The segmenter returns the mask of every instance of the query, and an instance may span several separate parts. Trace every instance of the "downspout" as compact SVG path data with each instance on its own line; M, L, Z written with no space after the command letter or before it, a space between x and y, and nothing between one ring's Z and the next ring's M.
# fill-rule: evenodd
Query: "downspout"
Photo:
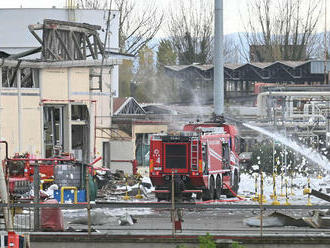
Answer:
M22 111L21 86L21 72L19 68L17 68L17 74L16 76L17 80L18 98L18 152L23 152L22 139Z
M43 73L43 69L39 69L39 83L40 101L40 105L39 103L40 109L40 125L41 135L40 137L41 141L40 146L41 152L40 150L41 156L41 157L45 157L45 152L46 146L45 148L44 131L44 107L42 103L43 95L43 81L42 83L43 76L42 78Z
M71 155L72 151L72 124L71 122L72 118L71 109L72 105L70 99L71 101L71 76L72 68L68 68L67 71L68 90L68 112L67 110L68 116L67 115L68 121L68 136L69 136L67 140L68 142L68 151ZM64 150L65 145L64 134L62 137L62 144ZM61 134L65 133L63 129ZM64 130L64 126L63 124L63 128Z

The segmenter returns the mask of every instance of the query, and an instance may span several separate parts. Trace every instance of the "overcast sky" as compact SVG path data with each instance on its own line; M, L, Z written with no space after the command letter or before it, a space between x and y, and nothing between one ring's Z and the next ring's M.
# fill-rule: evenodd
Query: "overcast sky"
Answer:
M226 34L244 31L241 19L241 14L244 15L245 11L246 4L248 0L224 0L224 33ZM55 5L58 8L63 8L66 4L66 0L0 0L0 8L18 8L22 7L25 8L50 8ZM154 0L156 4L160 6L164 11L168 10L169 4L173 5L175 2L182 1L187 1L185 0ZM320 23L318 30L322 32L324 29L324 19ZM328 26L330 26L330 13L328 16ZM143 4L143 0L136 0L139 4ZM330 9L330 6L327 7ZM323 15L320 16L323 18ZM303 2L307 0L303 0ZM209 1L215 1L211 0Z
M247 0L224 0L224 33L232 33L236 32L243 31L242 25L240 25L240 19L239 8L244 9ZM0 8L21 8L19 7L28 8L50 8L55 5L57 8L63 8L66 4L66 0L0 0ZM168 8L169 4L173 4L173 2L178 1L183 1L181 0L154 0L159 6L165 10ZM137 0L136 1L142 2L145 0Z

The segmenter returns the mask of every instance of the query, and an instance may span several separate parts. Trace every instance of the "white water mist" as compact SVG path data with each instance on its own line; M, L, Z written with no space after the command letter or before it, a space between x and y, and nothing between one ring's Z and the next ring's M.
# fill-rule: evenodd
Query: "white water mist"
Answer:
M243 123L243 125L258 132L270 137L275 140L289 147L295 151L299 153L305 157L309 160L320 166L328 171L330 171L330 163L328 159L317 151L302 144L298 144L298 143L288 138L277 132L271 131L269 131L263 128L251 125L252 124Z

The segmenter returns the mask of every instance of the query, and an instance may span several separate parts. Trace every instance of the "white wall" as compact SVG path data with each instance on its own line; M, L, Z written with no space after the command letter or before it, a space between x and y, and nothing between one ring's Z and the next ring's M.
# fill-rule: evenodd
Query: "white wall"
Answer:
M134 159L134 155L133 151L134 143L131 141L110 141L110 160L132 160ZM132 163L126 162L111 162L110 165L110 169L113 173L114 172L118 169L118 170L122 170L125 172L123 173L132 174L133 172L132 167Z

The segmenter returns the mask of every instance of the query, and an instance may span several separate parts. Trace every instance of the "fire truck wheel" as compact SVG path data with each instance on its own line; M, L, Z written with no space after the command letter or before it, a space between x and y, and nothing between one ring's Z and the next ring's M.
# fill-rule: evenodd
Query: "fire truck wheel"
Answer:
M221 198L222 190L222 179L219 175L216 180L216 186L215 199L219 199Z
M203 189L202 195L202 199L203 201L207 201L210 200L211 196L210 198L210 191L207 189Z
M237 194L239 187L239 181L240 179L238 175L237 171L235 171L234 180L234 182L233 191Z
M211 200L215 199L215 196L216 190L213 176L211 176L210 181L210 198Z
M238 174L235 170L234 179L233 177L233 182L231 183L232 187L231 186L232 191L236 194L234 195L230 190L226 190L226 191L227 198L230 198L235 197L238 191L238 189L239 179Z

